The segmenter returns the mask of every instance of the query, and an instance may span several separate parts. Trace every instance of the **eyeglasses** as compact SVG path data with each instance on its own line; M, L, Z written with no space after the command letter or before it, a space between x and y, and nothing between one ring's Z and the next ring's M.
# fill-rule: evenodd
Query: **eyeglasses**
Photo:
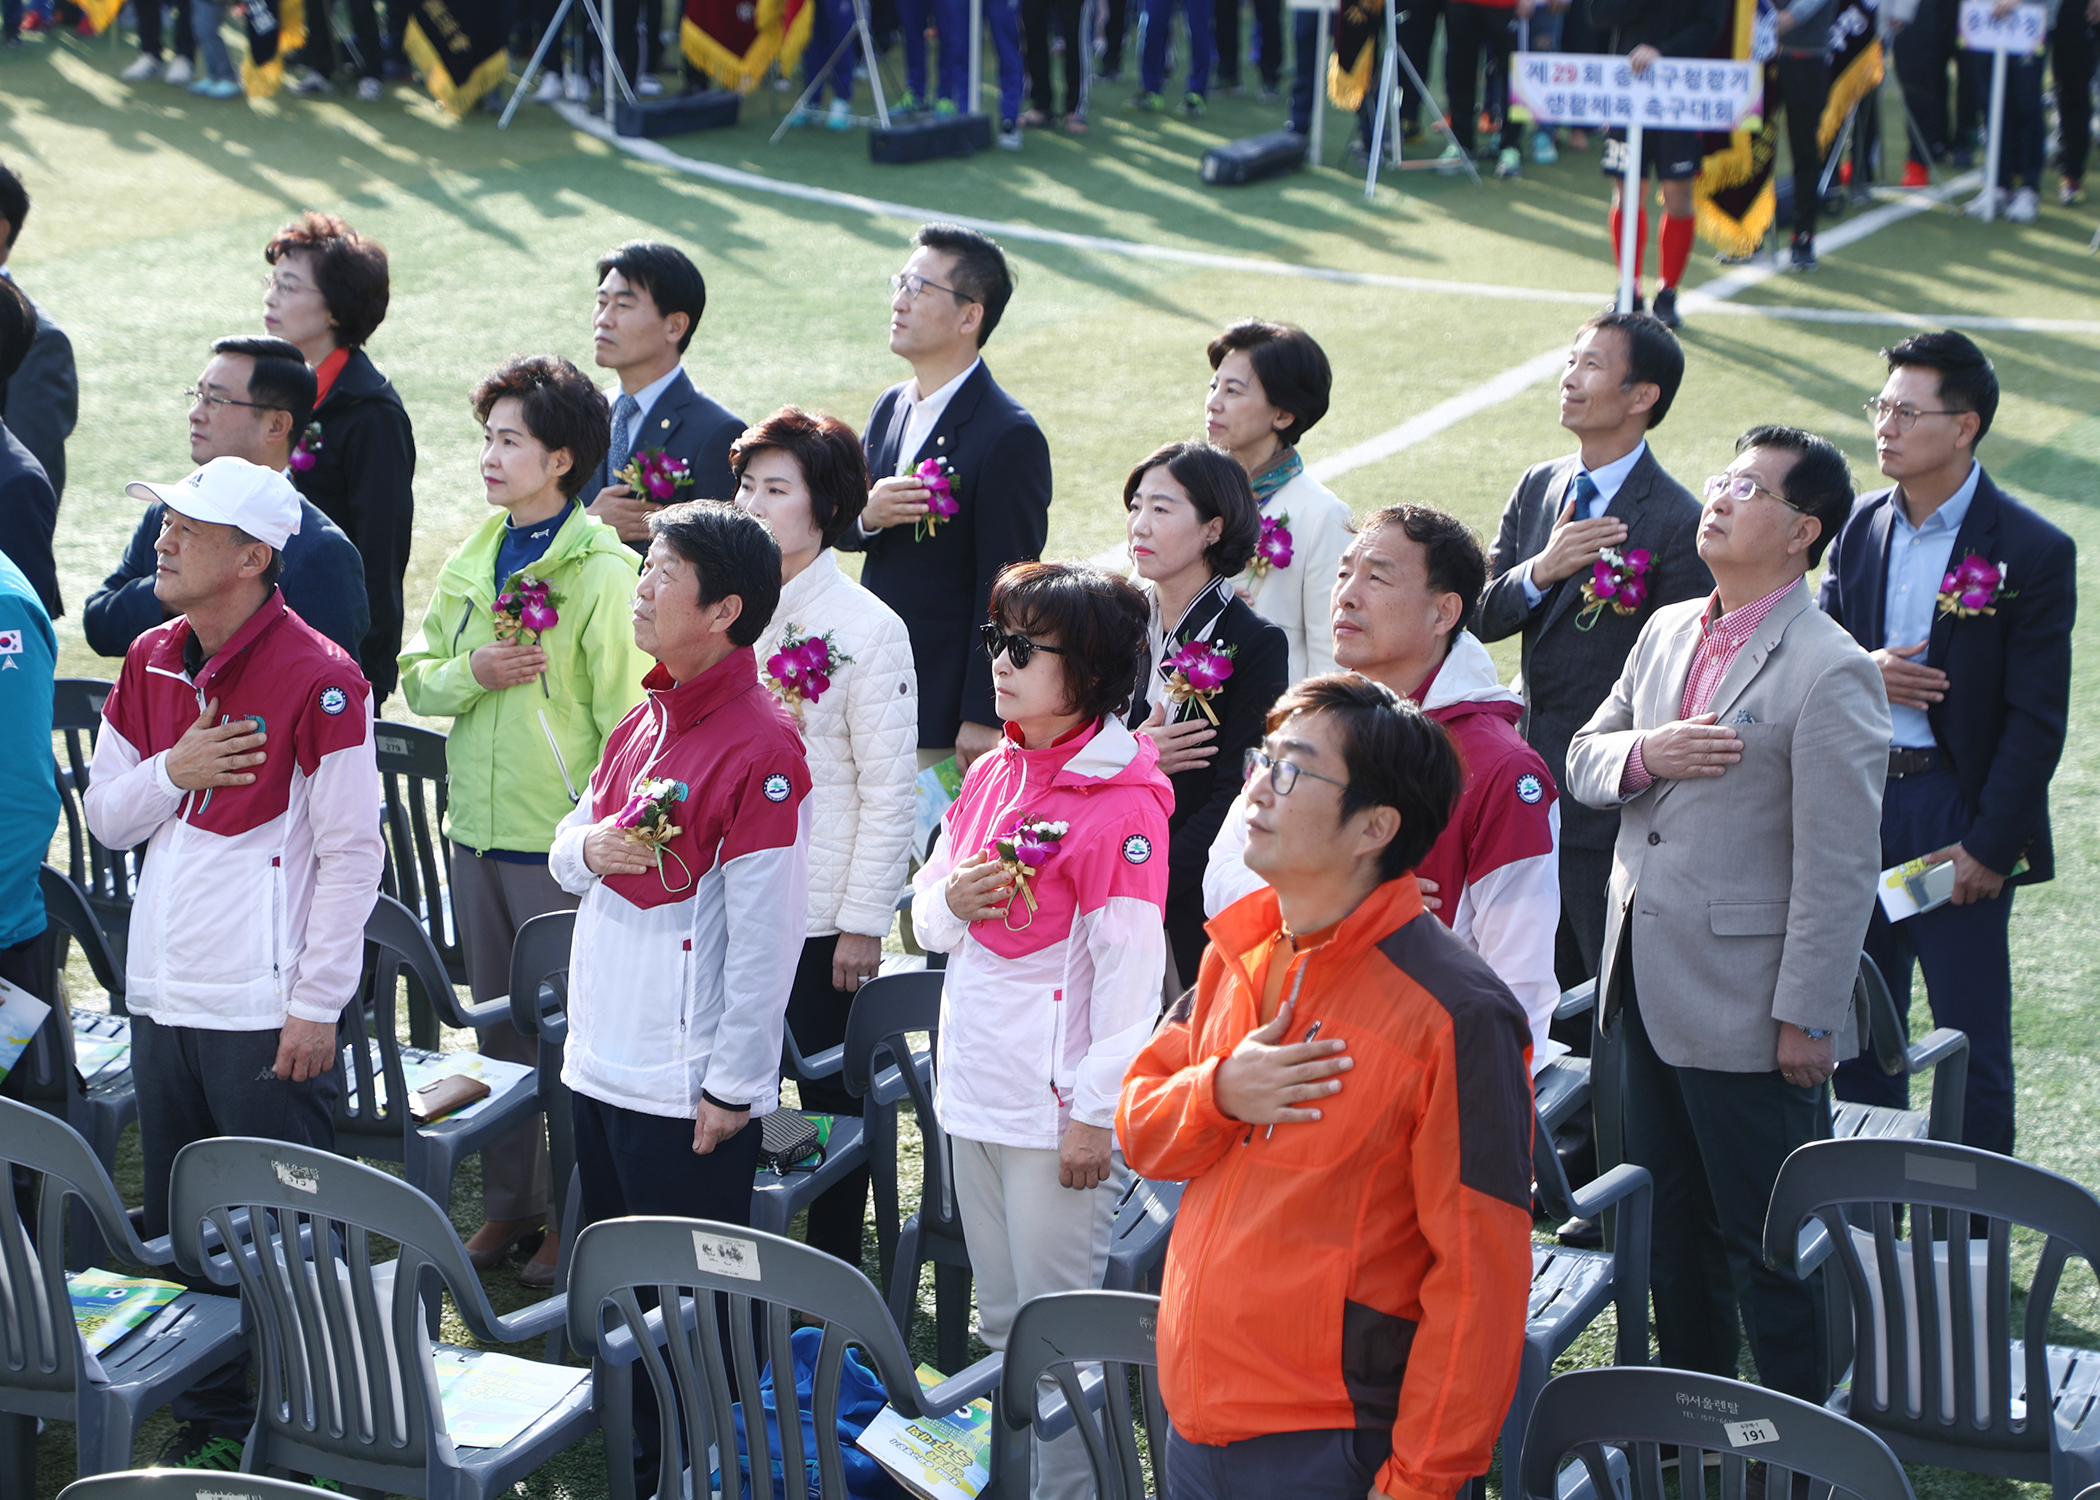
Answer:
M915 302L926 289L944 290L965 304L976 300L954 288L937 283L915 273L900 273L891 276L888 280L894 294L903 294L908 301Z
M191 406L201 405L212 411L225 406L233 406L263 410L275 410L282 409L263 403L237 400L211 393L193 385L182 393Z
M1909 432L1921 416L1938 415L1958 415L1963 413L1955 409L1922 409L1908 406L1875 397L1863 403L1863 409L1872 425L1878 427L1885 421L1892 422L1898 433Z
M295 296L315 289L310 284L300 281L288 279L281 273L268 273L262 279L262 286L266 294L273 292L283 296Z
M1066 654L1061 648L1031 641L1024 635L1006 633L995 623L987 622L979 625L979 635L989 657L994 660L1004 653L1016 670L1026 670L1034 652L1039 651L1061 656Z
M1243 784L1248 783L1261 771L1267 769L1270 773L1272 790L1279 797L1288 796L1301 776L1325 782L1341 788L1346 792L1354 790L1347 783L1306 770L1288 759L1272 758L1259 747L1250 747L1243 753Z
M1781 494L1759 484L1747 474L1724 474L1709 477L1704 484L1703 493L1708 500L1726 497L1737 502L1747 502L1760 492L1790 509L1801 510Z

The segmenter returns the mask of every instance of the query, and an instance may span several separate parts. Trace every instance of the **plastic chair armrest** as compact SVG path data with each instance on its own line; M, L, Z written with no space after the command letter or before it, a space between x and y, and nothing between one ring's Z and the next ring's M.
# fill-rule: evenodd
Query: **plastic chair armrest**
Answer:
M1065 1400L1062 1389L1038 1394L1036 1433L1043 1441L1052 1441L1072 1430L1075 1424L1074 1416ZM1106 1394L1105 1381L1099 1366L1077 1368L1082 1395L1090 1409L1099 1410L1105 1402Z
M1906 1047L1907 1070L1912 1076L1927 1071L1950 1057L1968 1050L1969 1040L1965 1032L1952 1028L1936 1028L1921 1041Z
M507 1342L520 1342L541 1336L564 1325L567 1317L567 1294L560 1292L539 1303L493 1318L492 1330L497 1337Z
M803 1077L811 1080L836 1076L843 1071L844 1046L840 1044L803 1059Z
M519 1004L513 996L507 995L489 1003L500 1004L504 1007L512 1025L523 1035L536 1039L539 1034L539 1019L537 1003Z
M1554 1019L1565 1020L1587 1013L1594 1008L1596 996L1596 981L1592 979L1563 992L1557 1004Z
M1807 1280L1835 1250L1835 1244L1821 1219L1813 1219L1798 1232L1794 1268L1798 1279Z
M902 1071L894 1066L884 1069L875 1076L869 1096L879 1105L886 1106L893 1105L907 1098L909 1093Z
M992 1353L936 1386L921 1389L920 1400L922 1410L933 1413L943 1413L955 1410L978 1398L988 1396L998 1388L1003 1372L1003 1354Z
M1622 1163L1571 1193L1571 1201L1577 1217L1596 1218L1606 1209L1652 1187L1652 1180L1646 1169L1630 1163Z
M514 1014L510 999L506 996L488 1002L455 1004L455 1008L467 1026L479 1027L514 1021Z

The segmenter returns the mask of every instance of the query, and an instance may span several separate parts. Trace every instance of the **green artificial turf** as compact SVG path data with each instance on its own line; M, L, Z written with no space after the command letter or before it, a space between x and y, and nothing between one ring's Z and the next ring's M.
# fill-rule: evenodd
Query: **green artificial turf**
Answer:
M861 422L878 391L907 372L885 349L886 277L901 264L917 210L1336 271L1546 290L1573 300L1529 301L1263 275L1006 237L1020 288L986 358L1047 431L1058 481L1047 556L1093 556L1121 541L1121 480L1154 445L1199 430L1209 334L1242 315L1296 320L1320 338L1335 366L1335 407L1302 446L1314 464L1562 344L1612 284L1595 150L1498 185L1411 171L1365 200L1360 174L1329 166L1233 191L1202 188L1194 167L1205 146L1280 124L1281 107L1217 96L1200 122L1123 109L1135 83L1095 85L1092 134L1077 140L1033 131L1024 151L898 168L871 167L862 137L807 129L766 144L786 97L761 88L734 129L664 143L702 162L900 205L896 214L724 185L625 155L537 107L500 133L486 113L455 122L404 86L373 107L335 100L220 104L114 78L129 49L59 35L0 55L0 151L37 200L10 267L72 335L83 388L57 545L68 616L59 623L62 674L112 676L79 637L78 606L120 554L139 514L123 483L187 472L183 398L217 334L258 330L263 242L303 208L338 211L391 249L394 301L369 351L400 389L418 434L417 541L405 589L412 631L444 556L484 513L467 392L507 354L551 351L586 359L595 256L629 236L666 237L688 248L706 273L711 301L687 365L697 382L749 419L791 400ZM2037 226L1976 225L1941 207L1825 257L1820 277L1771 279L1736 298L1744 306L2083 321L2082 331L1978 331L2006 394L1983 456L1993 475L2092 550L2100 541L2100 279L2086 250L2092 212L2047 208ZM2052 792L2060 878L2019 895L2012 926L2022 1155L2100 1185L2100 1013L2096 1013L2100 762L2093 745L2092 611L2079 624L2070 740ZM1687 483L1724 466L1735 434L1761 421L1794 421L1836 439L1864 488L1877 482L1860 401L1877 389L1892 327L1708 314L1686 327L1686 383L1653 446ZM1446 507L1488 532L1524 467L1567 451L1548 380L1332 485L1360 513L1402 499ZM525 1493L582 1500L605 1493L596 1439L537 1474ZM2100 1344L2100 1296L2077 1267L2059 1298L2059 1338ZM1977 1500L2028 1487L1916 1468L1920 1495ZM45 1438L37 1500L50 1500L72 1472L69 1428ZM452 1205L463 1233L479 1222L478 1168L469 1162ZM525 1300L513 1262L489 1279L502 1307ZM1608 1326L1579 1344L1570 1363L1608 1359ZM1328 160L1339 161L1349 121L1329 111ZM1696 290L1719 274L1702 250L1686 283ZM149 1459L168 1429L160 1417L138 1449Z

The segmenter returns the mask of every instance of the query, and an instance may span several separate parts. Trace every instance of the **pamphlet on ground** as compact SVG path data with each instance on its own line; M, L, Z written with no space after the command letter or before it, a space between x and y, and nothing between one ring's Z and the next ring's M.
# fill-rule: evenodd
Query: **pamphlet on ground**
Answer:
M923 1500L975 1500L988 1482L992 1415L989 1399L979 1398L963 1409L936 1417L913 1419L898 1412L894 1405L886 1405L856 1440L857 1445L877 1460L907 1491ZM922 1386L931 1387L948 1378L923 1364L917 1370Z
M456 1446L476 1448L499 1447L517 1438L591 1376L588 1369L530 1361L502 1354L438 1344L431 1350L447 1428Z
M185 1289L177 1283L123 1276L93 1268L66 1274L76 1323L90 1354L99 1355L146 1321L159 1309L183 1294Z
M4 1079L49 1014L49 1005L4 979L0 979L0 1079Z
M1881 871L1878 893L1886 918L1892 923L1934 909L1951 899L1956 868L1951 860L1930 864L1922 856Z
M439 1052L404 1046L399 1050L406 1087L410 1093L455 1074L477 1079L489 1085L491 1095L445 1116L443 1122L470 1119L485 1108L510 1085L535 1073L533 1066L487 1057L477 1051ZM388 1096L386 1079L380 1063L377 1041L367 1041L381 1108L385 1107ZM346 1047L342 1059L346 1079L353 1079L354 1056Z

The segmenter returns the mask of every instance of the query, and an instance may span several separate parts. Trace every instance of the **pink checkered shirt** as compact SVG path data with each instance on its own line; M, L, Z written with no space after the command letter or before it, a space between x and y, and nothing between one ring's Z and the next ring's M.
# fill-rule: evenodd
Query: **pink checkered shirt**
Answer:
M1688 719L1706 712L1735 658L1776 604L1795 587L1806 587L1797 579L1733 611L1722 613L1718 589L1710 598L1701 623L1702 639L1693 656L1680 704L1680 717ZM1641 741L1636 741L1622 774L1621 791L1629 794L1643 790L1653 782L1643 763Z

